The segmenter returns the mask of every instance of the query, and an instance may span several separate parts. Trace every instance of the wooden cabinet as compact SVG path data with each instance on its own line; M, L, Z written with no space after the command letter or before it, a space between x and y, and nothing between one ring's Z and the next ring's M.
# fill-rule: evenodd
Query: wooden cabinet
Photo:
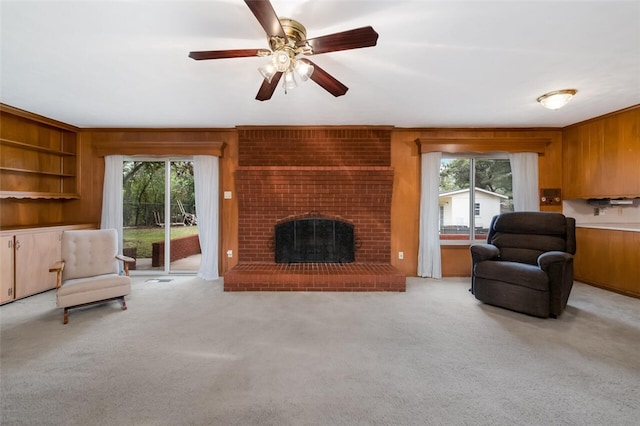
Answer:
M56 283L56 278L55 274L49 272L48 268L57 261L61 260L61 241L62 231L60 230L31 233L25 233L16 235L15 240L15 298L17 299L55 288Z
M8 302L15 298L14 291L14 235L9 235L0 237L0 304Z
M632 232L580 227L576 229L577 251L574 260L574 276L576 280L635 297L640 297L640 243L640 232Z
M563 195L565 199L581 198L632 197L640 196L640 125L640 106L632 109L569 127L563 130Z
M61 239L63 231L74 229L89 229L94 227L90 225L71 225L51 227L0 231L1 256L0 264L3 268L0 272L2 293L0 303L5 303L55 288L56 280L55 274L49 272L50 266L61 259Z
M0 105L1 118L0 135L0 198L57 199L71 199L78 198L77 163L77 132L69 126L29 114L4 105Z

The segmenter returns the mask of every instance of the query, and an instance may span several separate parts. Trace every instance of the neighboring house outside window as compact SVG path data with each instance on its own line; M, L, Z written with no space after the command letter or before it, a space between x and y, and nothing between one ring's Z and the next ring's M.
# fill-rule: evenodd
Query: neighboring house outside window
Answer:
M439 202L440 210L440 236L441 242L482 240L486 238L492 217L503 212L513 210L512 197L511 170L509 160L506 156L494 155L492 156L467 156L443 157L441 165ZM473 186L474 190L470 191Z

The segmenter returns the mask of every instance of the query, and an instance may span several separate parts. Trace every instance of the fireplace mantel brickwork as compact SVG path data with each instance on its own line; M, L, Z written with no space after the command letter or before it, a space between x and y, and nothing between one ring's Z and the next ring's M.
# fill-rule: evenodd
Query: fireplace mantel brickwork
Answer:
M322 128L318 129L256 128L240 128L238 132L240 145L239 160L239 166L363 166L390 166L391 157L390 152L391 129L383 128Z
M324 129L246 128L239 130L239 165L235 173L236 188L239 210L238 266L225 275L225 290L270 289L265 285L250 282L244 287L237 282L239 276L257 268L284 271L275 267L274 226L285 218L303 215L313 212L324 217L339 217L354 224L358 248L355 255L357 264L388 265L383 268L367 268L352 264L348 274L343 268L343 279L355 284L346 288L340 280L340 269L331 269L329 282L337 289L344 291L356 289L377 289L371 282L388 282L387 278L375 277L381 270L393 272L392 285L379 286L378 290L404 291L404 276L400 285L397 270L390 265L391 246L390 239L390 216L393 187L393 170L390 166L390 146L391 130L384 128L328 128ZM306 275L312 276L325 269L306 266L305 271L311 270L316 272L298 274L298 279ZM271 281L279 283L278 289L283 290L282 283L291 282L291 278L276 279L271 276ZM298 283L289 290L308 289L314 287ZM251 279L260 279L258 273ZM326 286L322 284L322 289L329 290Z
M238 169L235 175L240 215L239 222L239 262L274 262L273 241L274 226L285 217L312 211L325 216L338 216L353 223L355 228L355 237L360 247L356 252L356 262L390 263L390 209L393 184L393 172L389 167L363 168L342 167L338 168L316 167L312 168L296 167L279 168L267 167L244 167Z

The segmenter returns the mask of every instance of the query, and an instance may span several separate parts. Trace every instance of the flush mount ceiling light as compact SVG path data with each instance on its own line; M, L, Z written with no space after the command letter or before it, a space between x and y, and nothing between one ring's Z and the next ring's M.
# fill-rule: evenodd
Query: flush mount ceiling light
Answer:
M552 110L556 110L562 107L567 104L572 97L578 92L574 89L564 89L547 93L537 98L537 101L545 107Z

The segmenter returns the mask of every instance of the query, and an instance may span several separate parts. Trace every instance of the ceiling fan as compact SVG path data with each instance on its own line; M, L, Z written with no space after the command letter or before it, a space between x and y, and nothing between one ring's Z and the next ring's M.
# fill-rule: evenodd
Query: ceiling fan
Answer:
M347 87L310 60L302 57L337 51L376 46L378 35L371 26L346 31L309 39L306 38L306 28L295 20L287 18L278 18L269 0L244 0L247 5L264 29L268 37L270 49L245 49L189 52L189 57L198 60L250 57L254 56L270 57L269 63L259 69L264 79L255 99L262 101L270 99L283 75L285 92L297 86L296 76L303 81L312 80L336 97L343 95L348 91Z

